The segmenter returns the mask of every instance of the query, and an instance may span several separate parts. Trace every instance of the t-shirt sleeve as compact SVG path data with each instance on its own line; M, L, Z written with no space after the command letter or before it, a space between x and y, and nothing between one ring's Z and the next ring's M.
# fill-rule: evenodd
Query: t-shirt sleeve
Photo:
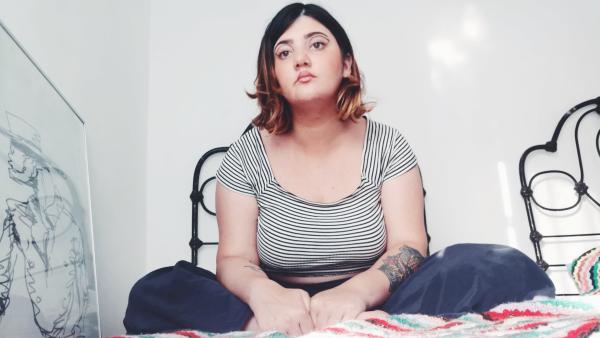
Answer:
M385 181L398 176L408 171L417 165L417 159L410 146L402 134L395 129L393 140L392 147L388 162L384 171L383 181Z
M237 192L249 195L256 196L252 185L248 179L242 164L242 155L239 148L235 142L229 148L217 171L216 176L217 180L226 187Z

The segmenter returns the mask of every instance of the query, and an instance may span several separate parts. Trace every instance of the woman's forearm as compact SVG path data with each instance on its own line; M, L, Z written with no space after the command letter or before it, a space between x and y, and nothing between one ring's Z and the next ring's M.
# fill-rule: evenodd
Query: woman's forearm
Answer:
M374 308L384 302L390 295L409 275L413 273L424 258L418 250L406 245L401 245L388 249L372 267L365 271L356 275L338 287L350 288L366 302L368 309Z
M249 305L252 301L252 296L263 292L256 292L258 287L274 288L281 287L278 283L268 278L265 272L257 265L245 258L241 257L222 257L217 262L217 280L244 302Z

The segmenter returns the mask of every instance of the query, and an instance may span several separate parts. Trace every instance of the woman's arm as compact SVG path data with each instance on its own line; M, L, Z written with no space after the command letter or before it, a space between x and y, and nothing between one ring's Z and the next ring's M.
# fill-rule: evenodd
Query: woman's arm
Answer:
M295 336L307 333L313 329L313 324L309 312L310 297L306 291L299 289L287 289L270 279L259 267L259 261L256 244L256 238L258 211L258 207L255 197L231 191L217 183L216 200L217 219L219 226L219 246L217 254L217 280L244 302L251 308L256 322L261 331L274 329Z
M275 288L280 285L269 279L265 273L260 269L256 245L256 239L258 208L256 199L252 196L234 192L226 188L219 182L216 188L216 210L219 233L219 243L216 260L216 279L248 305L251 295L256 294L253 290L257 284Z
M418 165L407 172L384 182L382 187L381 200L387 234L387 250L372 267L365 271L356 275L346 282L337 287L346 288L356 293L367 305L368 309L379 305L385 301L390 295L416 268L426 255L427 249L427 241L423 215L424 204L421 178Z

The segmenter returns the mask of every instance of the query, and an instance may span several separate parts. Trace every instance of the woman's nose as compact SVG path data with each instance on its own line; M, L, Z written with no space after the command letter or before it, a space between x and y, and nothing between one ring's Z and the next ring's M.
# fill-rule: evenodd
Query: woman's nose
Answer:
M310 60L306 52L302 51L297 53L296 52L296 57L295 64L296 68L298 68L302 66L309 66L310 64Z

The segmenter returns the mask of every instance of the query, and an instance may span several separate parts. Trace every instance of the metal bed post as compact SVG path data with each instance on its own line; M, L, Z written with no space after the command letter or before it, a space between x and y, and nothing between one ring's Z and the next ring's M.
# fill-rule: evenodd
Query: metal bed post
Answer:
M204 181L200 188L198 190L201 168L207 159L214 154L228 151L228 147L217 147L206 152L197 163L194 171L193 184L193 188L190 197L192 204L192 237L189 243L191 250L191 263L196 267L198 263L198 250L204 245L217 245L219 242L204 242L198 238L198 203L200 203L203 209L208 213L214 216L216 214L208 209L205 204L203 192L206 185L216 178L213 176Z

